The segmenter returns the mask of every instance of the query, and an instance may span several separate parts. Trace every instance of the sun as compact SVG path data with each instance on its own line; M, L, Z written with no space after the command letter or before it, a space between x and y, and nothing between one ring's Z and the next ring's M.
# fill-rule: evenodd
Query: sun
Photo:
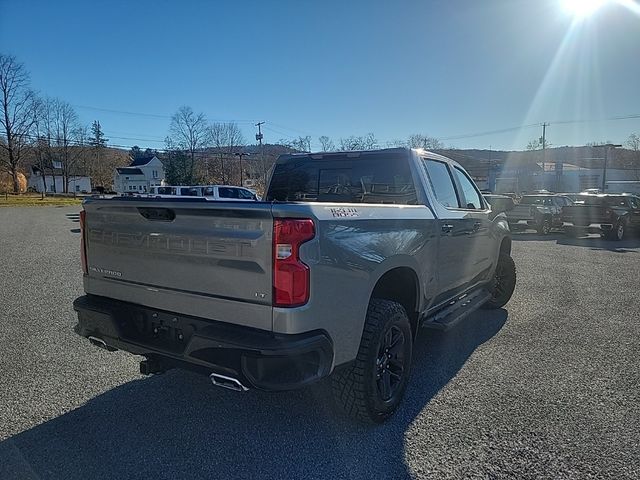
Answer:
M597 10L605 4L610 2L612 0L561 0L564 10L575 17L580 18L585 18L593 14Z

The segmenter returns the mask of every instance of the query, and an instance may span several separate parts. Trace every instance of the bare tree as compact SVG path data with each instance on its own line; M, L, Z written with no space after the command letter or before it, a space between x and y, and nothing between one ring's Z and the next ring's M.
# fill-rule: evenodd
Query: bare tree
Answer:
M311 136L300 136L292 140L291 143L292 147L297 150L303 152L311 152Z
M244 137L241 130L236 123L215 123L210 126L210 139L211 143L216 149L219 162L217 176L221 179L223 185L229 182L233 172L233 168L234 155L241 150L244 144Z
M527 143L526 148L527 151L534 151L539 149L542 148L542 144L541 140L537 139L533 139Z
M335 146L332 140L327 136L320 136L318 139L320 143L322 152L328 152L333 151L335 150Z
M347 138L340 138L340 149L344 151L355 150L372 150L378 148L378 142L373 133L369 133L364 136L351 136Z
M443 143L437 138L422 134L414 134L409 136L408 141L408 146L411 148L421 148L427 150L434 150L443 149L444 147Z
M625 144L632 152L630 166L635 172L635 176L637 180L640 180L640 134L632 133L628 138Z
M212 146L215 147L218 158L216 177L221 179L221 184L226 184L225 156L228 154L225 150L226 142L226 131L224 123L213 123L210 127L210 138ZM207 178L210 174L207 167Z
M51 141L52 153L52 157L59 162L63 179L63 192L68 194L70 179L78 173L77 168L80 160L86 152L85 147L88 136L86 127L80 125L77 114L71 105L67 102L56 98L48 100L49 104L47 111L49 116L47 123L49 131L47 136Z
M186 159L188 163L184 166L185 180L191 183L193 182L196 163L196 153L210 145L210 132L205 115L202 113L196 114L190 106L183 106L172 116L169 131L170 142L166 146L181 150L187 154L185 157L180 156L176 158Z
M42 199L45 195L47 190L46 174L46 170L51 167L50 154L50 142L48 141L46 124L47 116L47 102L39 98L36 101L34 111L34 122L32 130L33 134L32 144L35 160L35 165L38 169L42 180Z
M35 96L30 87L30 77L23 64L18 62L14 56L0 54L0 106L2 110L0 114L0 126L2 127L0 147L7 155L0 155L0 166L12 176L14 194L19 192L18 174L23 161L24 155L28 147L30 131L34 121L33 111L35 103Z

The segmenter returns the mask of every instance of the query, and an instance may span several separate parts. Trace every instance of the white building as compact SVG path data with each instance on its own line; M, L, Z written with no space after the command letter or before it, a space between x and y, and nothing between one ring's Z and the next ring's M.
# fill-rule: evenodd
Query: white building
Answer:
M126 167L117 167L114 173L114 190L118 193L144 193L149 191L150 187L163 185L165 174L162 162L155 156L149 159L134 160L130 166Z
M560 175L556 172L554 163L545 165L543 172L535 177L534 188L545 188L556 191L569 192L581 192L593 188L602 189L602 184L604 173L602 168L586 168L564 162ZM605 193L638 193L640 189L640 171L625 169L608 168L605 180L606 184Z
M31 166L31 173L28 178L27 183L27 188L31 188L40 193L61 193L65 192L62 171L57 164L59 162L54 162L54 166L59 168L46 169L44 173L36 166ZM90 177L83 175L72 175L68 177L68 183L66 191L70 193L91 193L92 190Z

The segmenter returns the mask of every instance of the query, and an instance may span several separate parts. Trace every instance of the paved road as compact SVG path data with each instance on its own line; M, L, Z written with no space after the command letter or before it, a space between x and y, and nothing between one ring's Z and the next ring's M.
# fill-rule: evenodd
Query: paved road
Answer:
M241 394L211 387L207 378L179 371L148 378L137 375L137 359L122 352L106 353L73 334L72 300L81 293L77 208L5 208L0 211L0 479L197 478L617 478L640 478L640 304L639 299L640 241L609 242L594 238L575 240L556 235L542 238L534 234L516 235L513 253L520 273L517 290L507 309L488 314L483 311L449 333L422 332L417 350L414 373L405 404L390 423L376 427L359 426L334 415L327 399L326 383L300 392L273 394L250 392Z

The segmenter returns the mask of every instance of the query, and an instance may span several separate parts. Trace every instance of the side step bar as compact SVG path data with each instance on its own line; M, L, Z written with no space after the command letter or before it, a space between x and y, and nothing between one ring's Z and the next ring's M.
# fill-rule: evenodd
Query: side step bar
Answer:
M422 327L440 330L447 330L458 324L459 322L478 309L487 301L491 298L491 294L487 291L482 289L475 292L463 295L440 310L432 316L425 318L422 322Z

